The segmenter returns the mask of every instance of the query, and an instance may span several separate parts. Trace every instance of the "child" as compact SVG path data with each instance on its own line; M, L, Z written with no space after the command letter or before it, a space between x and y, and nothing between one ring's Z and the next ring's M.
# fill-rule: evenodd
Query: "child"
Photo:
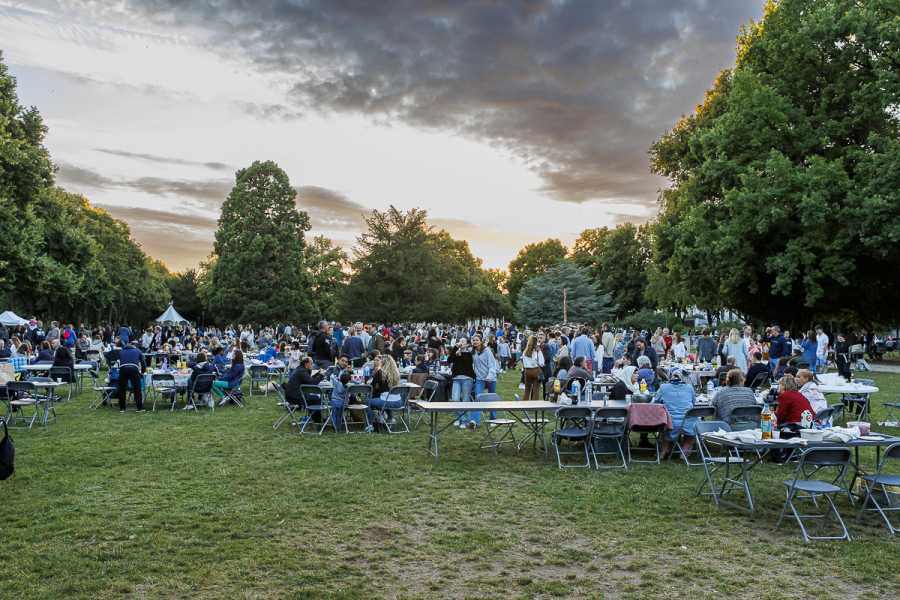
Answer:
M332 407L331 417L335 430L338 431L342 421L343 412L349 403L348 385L351 380L351 374L345 370L339 377L333 373L330 379L334 388L331 395L331 409Z
M293 372L299 365L299 363L301 356L300 346L299 341L292 341L287 368L288 366L288 376L290 376Z

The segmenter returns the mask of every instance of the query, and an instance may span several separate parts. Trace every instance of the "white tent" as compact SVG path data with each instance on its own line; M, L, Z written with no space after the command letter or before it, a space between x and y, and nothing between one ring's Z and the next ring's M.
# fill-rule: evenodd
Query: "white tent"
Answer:
M188 321L181 316L174 308L171 301L169 306L163 314L154 321L161 323L187 323Z
M27 325L28 321L21 318L11 311L4 311L0 316L0 321L3 325L12 326Z

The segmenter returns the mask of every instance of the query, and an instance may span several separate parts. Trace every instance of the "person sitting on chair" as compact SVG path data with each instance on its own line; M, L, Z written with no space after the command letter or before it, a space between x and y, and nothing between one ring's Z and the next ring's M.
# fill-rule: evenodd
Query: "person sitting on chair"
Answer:
M384 355L381 359L381 365L372 379L373 391L373 398L369 401L367 410L370 424L366 430L373 431L374 415L373 409L386 409L389 424L393 425L395 422L392 409L400 408L404 402L389 399L389 390L395 386L400 385L401 380L399 372L393 359L390 355Z
M618 380L611 390L609 398L612 400L625 400L628 395L633 395L640 392L638 374L636 367L632 366L626 366L616 374Z
M752 356L752 362L748 369L745 379L745 386L749 387L755 382L758 375L769 374L769 367L767 363L762 362L762 352L754 352Z
M336 433L341 426L344 409L348 407L350 401L348 391L348 386L352 378L351 373L347 370L333 373L330 378L333 388L330 399L331 401L331 419Z
M812 408L809 402L804 396L799 393L796 379L791 374L785 374L779 381L778 408L776 414L779 426L794 423L800 423L802 412L807 411L814 415Z
M425 359L425 355L421 354L418 354L415 359L416 364L413 373L429 374L428 366Z
M567 383L574 378L581 378L587 381L593 381L593 376L584 368L586 357L579 355L574 358L573 365L566 373L566 377Z
M222 389L234 389L240 387L245 371L243 352L237 348L233 355L231 368L214 383L213 390L221 399L220 406L225 404L227 400L224 396Z
M64 383L72 383L72 377L71 373L74 368L74 362L71 354L66 346L62 345L57 348L52 367L64 367L69 369L69 372L61 377ZM61 378L58 375L57 378Z
M320 370L314 372L315 368L315 364L312 358L308 356L301 359L299 367L292 373L285 385L285 399L293 405L302 406L304 405L301 389L301 385L313 385L317 386L324 378L324 373ZM321 399L318 394L310 394L307 399L310 405L319 405ZM310 416L315 423L321 423L321 411L310 411Z
M720 377L722 373L727 373L733 370L738 368L735 364L735 356L729 356L726 360L726 364L718 367L715 373L715 381L718 382Z
M694 438L692 434L694 423L700 419L694 418L685 420L684 416L688 410L694 406L696 397L693 387L685 383L683 373L680 369L674 369L668 382L661 384L652 402L666 406L673 424L673 429L662 434L660 438L660 452L664 455L670 452L674 443L683 432L691 432L681 441L681 447L685 457L689 456L693 447Z
M809 402L814 416L820 411L827 408L827 400L816 382L814 373L809 369L800 369L797 375L797 384L800 389L800 394L804 396Z
M760 426L760 417L740 417L738 421L732 417L733 410L740 407L758 406L755 396L749 388L744 387L744 377L740 369L735 368L727 372L726 387L719 389L712 402L716 410L716 419L728 423L733 431L741 431L755 429Z
M206 374L214 374L215 370L212 364L207 361L207 356L205 352L200 352L192 362L191 368L192 370L187 386L189 395L198 394L205 394L210 392L212 387L211 383L201 384L200 388L195 388L195 383L198 376Z

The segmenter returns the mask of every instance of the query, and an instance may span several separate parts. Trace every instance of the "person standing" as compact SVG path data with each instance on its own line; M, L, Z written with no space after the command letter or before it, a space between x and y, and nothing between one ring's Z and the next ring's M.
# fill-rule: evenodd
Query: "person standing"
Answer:
M492 393L496 393L496 386L499 368L496 358L490 348L486 347L480 334L476 334L472 339L472 345L473 367L476 375L474 387L474 394L476 401L479 395L485 392ZM480 416L480 412L474 412L472 419L477 427ZM497 415L496 411L491 411L490 416L491 419L496 419Z
M824 333L824 329L822 325L816 326L816 335L815 339L817 344L816 351L816 361L813 366L816 372L824 372L827 362L827 358L830 347L830 341L828 336ZM874 331L870 330L868 338L874 345ZM870 356L873 354L870 351Z
M762 339L769 344L768 357L770 368L773 372L778 363L779 359L785 356L791 357L793 346L789 339L784 336L778 326L773 326L767 329L767 335Z
M468 347L468 338L462 337L457 340L456 349L447 357L447 361L451 368L452 385L451 394L451 402L469 402L476 375L474 368L474 358ZM472 422L472 412L458 412L459 428L474 428L478 422Z
M575 338L571 345L571 354L575 356L585 356L585 370L593 374L593 365L596 363L594 343L589 336L590 332L589 328L585 326L581 328L579 336Z
M119 383L118 398L120 413L126 412L126 397L129 383L131 385L135 400L137 413L144 412L142 389L143 373L147 366L142 352L128 342L119 353Z
M544 360L543 354L538 346L537 337L532 334L528 341L522 356L525 392L524 397L525 400L538 400L538 393L540 386L540 378L543 372ZM592 350L594 345L589 344Z
M742 374L747 372L750 360L749 351L747 343L740 335L737 329L732 328L727 340L724 344L724 351L727 358L733 356L735 360L734 364L741 370Z
M321 369L326 369L334 365L334 356L331 344L331 339L328 334L328 323L323 320L318 323L318 330L310 348L310 352L314 357L317 366Z
M611 331L608 323L604 323L602 326L601 344L603 349L602 364L602 372L606 374L610 374L614 362L615 342L615 337Z

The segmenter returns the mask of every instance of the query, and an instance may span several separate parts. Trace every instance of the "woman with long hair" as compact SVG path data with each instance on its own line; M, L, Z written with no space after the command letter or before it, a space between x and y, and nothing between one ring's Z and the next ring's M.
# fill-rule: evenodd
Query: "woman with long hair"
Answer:
M812 330L808 330L806 336L801 343L801 348L803 349L802 356L803 361L807 363L814 368L816 364L818 344L816 333Z
M665 339L663 333L662 328L657 328L651 338L651 347L653 347L659 357L666 357L666 348Z
M374 415L374 409L386 409L389 424L394 424L393 409L402 408L403 401L390 399L389 390L394 387L400 385L401 377L395 361L390 355L383 355L380 361L380 367L372 378L373 392L373 398L369 401L367 411L370 423L366 429L368 431L373 431Z
M735 365L740 369L742 373L746 374L750 361L749 348L747 342L736 328L732 328L728 338L724 345L724 349L726 357L735 356Z
M245 371L243 350L236 348L232 356L230 369L215 382L214 381L213 390L222 399L219 405L223 405L227 402L221 389L232 389L240 387Z
M485 345L480 334L475 334L472 338L473 367L476 375L474 387L474 396L477 401L479 395L485 392L496 393L496 387L499 370L499 366L492 350ZM472 418L477 427L480 416L480 412L474 412ZM490 418L497 419L496 411L491 411Z
M540 377L543 371L544 359L543 353L538 345L537 336L531 335L528 340L525 351L523 352L524 382L525 387L524 400L538 400L538 394L540 386Z

